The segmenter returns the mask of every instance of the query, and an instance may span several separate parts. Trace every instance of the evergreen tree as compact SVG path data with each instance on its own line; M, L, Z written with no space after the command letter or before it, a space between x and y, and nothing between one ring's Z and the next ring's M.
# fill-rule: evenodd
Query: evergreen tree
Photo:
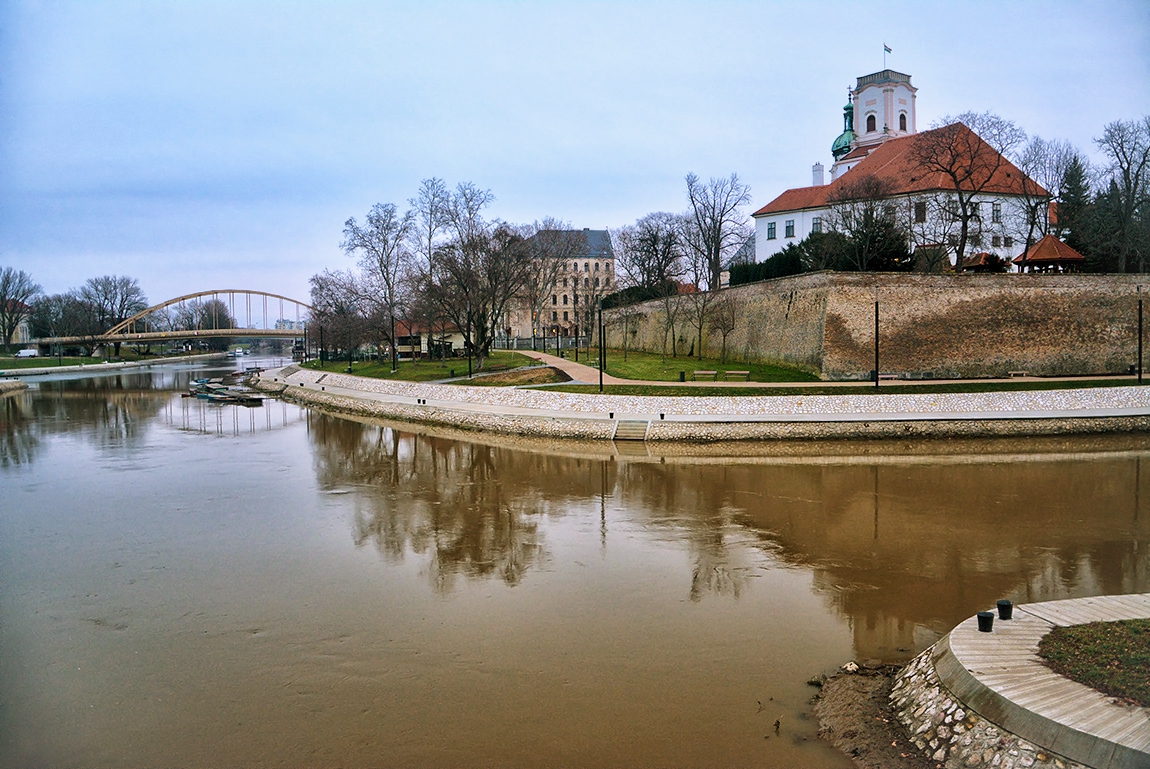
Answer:
M1087 177L1087 170L1085 164L1080 157L1075 156L1067 167L1059 191L1059 200L1057 212L1057 235L1061 238L1072 248L1089 257L1093 245L1089 241L1088 236L1093 209Z

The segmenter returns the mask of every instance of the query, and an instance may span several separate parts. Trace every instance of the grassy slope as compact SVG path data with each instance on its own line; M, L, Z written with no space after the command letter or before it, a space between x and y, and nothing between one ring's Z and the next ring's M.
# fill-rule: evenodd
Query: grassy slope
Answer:
M906 394L962 393L1024 391L1076 388L1105 387L1136 384L1134 379L1118 379L1071 381L981 382L977 381L947 384L900 385L884 384L878 390L871 384L865 384L831 387L818 385L786 387L749 387L633 385L605 385L603 393L632 396L716 396L809 395ZM577 393L599 393L598 385L559 385L547 389Z
M668 357L665 362L659 354L629 351L624 362L622 350L607 349L607 373L622 378L653 381L678 381L680 372L684 372L687 380L691 380L695 370L718 370L720 381L725 371L750 371L750 381L773 382L792 382L819 381L817 376L801 370L762 363L739 362L729 359L725 363L716 358ZM598 365L593 357L589 364Z
M421 382L451 378L453 370L456 377L465 377L467 373L467 360L458 358L445 361L401 361L396 372L392 374L390 361L353 362L352 374L363 377ZM500 350L492 353L486 361L485 372L493 372L504 371L522 366L533 365L535 361L517 352ZM346 360L342 361L327 361L321 366L317 360L303 365L308 368L346 374L348 364Z
M1130 701L1142 707L1150 707L1150 619L1121 622L1101 622L1053 629L1039 644L1039 654L1053 670L1071 679L1109 695Z

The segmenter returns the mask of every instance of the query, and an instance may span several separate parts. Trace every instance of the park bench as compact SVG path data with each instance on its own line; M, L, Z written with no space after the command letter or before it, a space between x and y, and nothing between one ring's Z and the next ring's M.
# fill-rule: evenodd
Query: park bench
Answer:
M1017 371L1009 371L1008 374L1009 378L1027 377L1029 376L1029 372L1024 370Z
M895 380L899 378L897 374L891 373L886 373L884 374L880 373L879 378L881 380Z
M713 381L717 380L717 371L713 370L695 370L693 373L693 378L696 382L702 379Z
M736 380L745 381L749 381L749 371L727 371L725 374L725 380L730 381Z

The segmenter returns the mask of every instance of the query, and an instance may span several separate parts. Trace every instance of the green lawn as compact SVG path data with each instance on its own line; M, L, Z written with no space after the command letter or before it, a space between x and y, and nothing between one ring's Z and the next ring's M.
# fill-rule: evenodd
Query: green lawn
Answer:
M1150 707L1150 619L1119 622L1102 622L1056 628L1041 639L1037 652L1053 670L1071 679L1109 695L1130 701L1141 707Z
M455 358L444 361L434 360L400 361L397 371L392 374L390 360L378 361L357 361L352 363L352 374L363 377L421 382L451 378L453 374L457 377L466 377L468 365L466 358ZM484 372L497 372L534 364L534 360L518 352L498 350L494 352L487 358ZM346 360L324 362L321 368L319 361L311 361L303 365L307 368L339 373L347 373L348 364Z
M894 394L974 393L985 392L1022 391L1120 386L1135 384L1137 380L1122 378L1102 380L1015 382L981 382L977 381L949 384L896 385L884 383L878 391L872 384L836 386L751 387L630 385L604 385L603 394L664 397L679 396L734 396L827 395ZM597 385L572 385L551 386L548 390L587 394L600 392Z
M726 371L750 371L749 380L763 382L799 382L818 381L818 376L798 369L762 363L744 362L728 359L725 364L717 358L668 357L665 362L660 354L629 350L625 361L622 350L608 349L606 373L621 378L654 381L678 381L682 371L687 381L691 381L695 370L710 370L719 372L718 377L721 381ZM597 361L593 356L587 363L598 366Z

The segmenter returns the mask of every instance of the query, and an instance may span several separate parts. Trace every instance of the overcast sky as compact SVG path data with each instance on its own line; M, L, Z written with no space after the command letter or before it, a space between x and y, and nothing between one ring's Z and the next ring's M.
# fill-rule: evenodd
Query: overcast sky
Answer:
M152 302L203 289L252 288L307 299L309 276L352 264L338 249L343 222L382 201L405 205L425 177L474 182L497 196L490 215L517 223L555 216L581 228L620 227L651 211L685 209L685 173L708 177L739 173L760 207L788 187L808 185L813 162L831 163L830 145L841 130L842 106L856 77L883 69L882 44L892 47L886 66L913 76L920 129L946 114L990 110L1045 138L1069 140L1096 158L1093 141L1107 122L1150 114L1150 2L601 2L173 2L0 2L0 263L26 270L49 292L61 292L99 274L136 276Z

